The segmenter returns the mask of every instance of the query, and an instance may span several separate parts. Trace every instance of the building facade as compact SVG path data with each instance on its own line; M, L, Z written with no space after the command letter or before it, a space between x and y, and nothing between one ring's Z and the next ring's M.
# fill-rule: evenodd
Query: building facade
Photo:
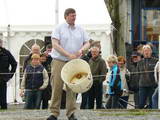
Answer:
M136 44L141 44L152 43L154 46L154 51L157 57L158 57L158 45L160 38L160 5L160 1L158 0L132 0L132 18L131 31L132 35L131 39L134 46L138 45Z

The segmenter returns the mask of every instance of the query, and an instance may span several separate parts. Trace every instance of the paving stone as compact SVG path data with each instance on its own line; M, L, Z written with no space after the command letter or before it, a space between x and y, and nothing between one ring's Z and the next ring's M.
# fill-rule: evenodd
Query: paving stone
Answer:
M160 111L158 110L136 110L132 109L128 110L121 109L117 110L112 110L104 109L102 110L77 110L75 115L77 116L78 120L159 120L160 118ZM8 110L2 111L4 110L0 110L0 120L46 120L47 117L50 116L50 111L48 110L25 110L21 107L23 106L11 106L13 107L9 107ZM59 117L58 116L58 120L67 120L67 118L65 114L66 112L66 110L61 110L61 113Z

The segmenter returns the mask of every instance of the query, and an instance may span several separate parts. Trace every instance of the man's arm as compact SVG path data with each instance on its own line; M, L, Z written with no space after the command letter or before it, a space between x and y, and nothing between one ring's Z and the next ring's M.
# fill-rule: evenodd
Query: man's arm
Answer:
M12 78L15 72L17 67L17 63L15 59L9 51L8 52L9 56L9 60L11 67L10 74L11 72L10 77L11 78Z
M106 64L104 60L102 60L102 63L101 61L100 66L101 70L100 75L104 75L102 76L101 77L102 81L105 81L106 78L107 68Z
M44 67L43 74L43 85L38 89L42 90L46 88L49 83L49 79L48 74L45 68Z
M74 59L78 57L74 54L72 54L68 52L61 47L59 43L59 40L54 38L52 40L52 44L53 48L59 52L61 54L69 58L70 59Z
M26 78L26 74L27 76L26 69L23 74L22 80L20 84L20 88L23 90L24 90L26 85L25 86Z
M159 62L157 62L156 66L154 68L154 74L155 80L158 84L158 80L159 76L158 77L159 73L158 75L159 71Z
M25 69L22 79L22 80L20 84L20 96L23 97L24 95L24 90L26 85L25 84L26 78L26 74L27 74Z
M89 41L88 41L86 42L85 42L81 49L77 52L80 52L78 54L82 55L83 51L84 51L88 49L89 49L90 45Z

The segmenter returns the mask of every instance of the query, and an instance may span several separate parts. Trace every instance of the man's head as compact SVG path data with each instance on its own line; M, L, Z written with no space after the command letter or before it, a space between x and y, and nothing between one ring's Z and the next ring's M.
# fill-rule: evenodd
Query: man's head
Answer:
M141 54L137 52L133 52L131 56L131 61L133 62L137 62L141 60Z
M75 24L76 16L76 12L73 8L69 8L67 9L66 9L64 13L64 17L66 21L69 25L74 25Z
M141 44L139 45L138 45L136 49L138 50L136 51L142 55L143 53L143 46L145 46Z
M101 46L100 41L95 40L93 41L92 41L90 45L91 45L91 47L95 46L99 48L101 51Z
M33 65L35 66L40 64L40 55L38 54L34 54L31 56L32 62L31 60L32 64Z
M150 46L151 45L144 45L143 48L143 54L144 58L150 58L152 54L152 50Z
M36 44L34 44L31 49L33 55L35 53L36 54L40 54L40 46Z
M95 46L91 48L92 59L93 58L97 58L99 55L100 51L99 47Z
M43 52L40 56L40 61L41 63L46 62L47 58L46 54L44 53Z
M52 49L52 45L50 44L49 43L46 47L46 51L45 52L48 56L48 53L51 53Z
M3 42L0 38L0 48L1 46L2 48Z

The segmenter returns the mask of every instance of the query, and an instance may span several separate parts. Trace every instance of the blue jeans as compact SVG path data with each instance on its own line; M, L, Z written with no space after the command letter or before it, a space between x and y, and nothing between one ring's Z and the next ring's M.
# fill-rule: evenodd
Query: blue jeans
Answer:
M152 96L154 92L155 88L153 87L140 87L139 90L139 108L141 109L145 108L144 107L147 103L147 98L149 101L148 109L149 107L151 110L152 106Z
M23 108L28 109L40 109L40 105L42 97L42 91L40 90L33 90L29 91L25 91L25 107Z
M157 87L152 97L152 109L158 109L158 87Z

